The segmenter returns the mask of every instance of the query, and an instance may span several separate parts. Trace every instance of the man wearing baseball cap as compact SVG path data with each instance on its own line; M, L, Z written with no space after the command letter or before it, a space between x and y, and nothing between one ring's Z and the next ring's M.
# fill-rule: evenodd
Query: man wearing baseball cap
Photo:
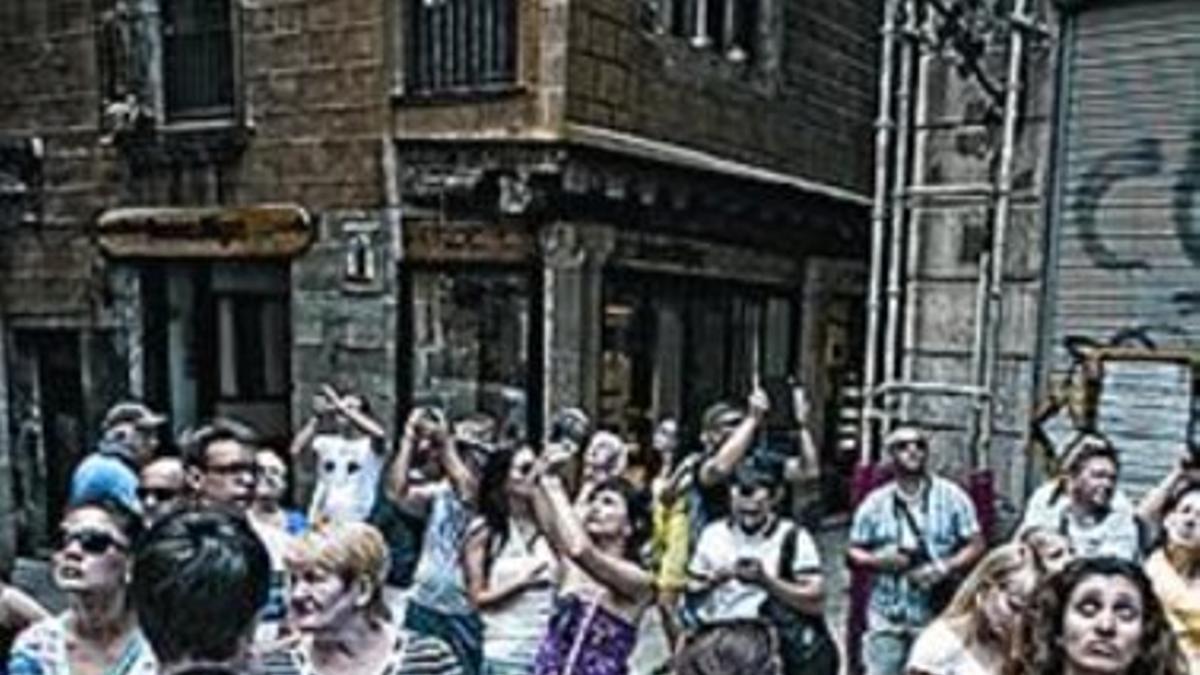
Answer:
M152 459L158 446L158 431L167 419L140 402L124 401L111 407L104 418L101 439L95 451L84 458L73 474L69 494L69 503L97 497L109 497L140 514L141 508L137 495L139 469Z

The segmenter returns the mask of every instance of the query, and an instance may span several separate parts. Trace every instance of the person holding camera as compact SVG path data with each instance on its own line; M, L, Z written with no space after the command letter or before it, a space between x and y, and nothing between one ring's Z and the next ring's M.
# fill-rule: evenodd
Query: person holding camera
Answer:
M476 675L482 668L483 623L469 597L462 562L462 552L467 539L468 527L478 510L480 482L476 466L466 457L465 446L470 443L483 444L489 439L458 439L453 435L443 414L435 408L419 407L411 412L406 422L398 453L389 470L384 489L387 498L411 513L419 513L426 521L421 550L412 581L412 588L405 615L405 627L413 632L438 638L447 643L455 653L465 675ZM415 465L436 467L437 479L416 484L409 469Z
M360 522L366 520L373 508L386 456L386 430L372 417L369 401L361 395L352 393L341 395L327 383L313 399L313 415L295 436L290 448L291 455L296 458L310 448L316 458L317 482L310 506L309 517L311 521Z
M954 590L954 580L967 572L984 551L985 545L974 507L968 495L956 484L928 470L929 448L925 435L914 426L901 426L890 432L883 442L894 464L895 478L872 491L855 511L849 536L848 563L873 573L867 615L868 630L862 646L862 660L868 675L897 675L903 672L913 641Z
M784 494L782 477L751 459L740 466L730 489L731 516L709 524L702 533L689 566L689 592L697 596L696 615L702 627L759 619L771 624L779 635L780 653L785 674L837 675L838 653L823 616L824 580L817 548L809 533L790 519L776 515Z

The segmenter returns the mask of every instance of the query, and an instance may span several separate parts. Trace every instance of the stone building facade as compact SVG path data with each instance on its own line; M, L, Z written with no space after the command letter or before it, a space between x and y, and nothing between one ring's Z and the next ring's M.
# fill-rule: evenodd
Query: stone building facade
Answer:
M854 372L854 303L859 300L871 177L870 131L874 108L878 2L765 0L752 4L704 0L649 2L297 0L106 0L102 2L4 0L0 2L0 150L4 353L0 397L0 499L5 505L5 547L41 548L59 509L68 471L92 442L105 407L123 396L141 397L170 414L175 432L215 413L247 418L279 448L309 413L311 397L326 381L358 388L391 430L409 404L434 400L460 413L482 408L530 434L540 433L548 411L565 403L594 409L606 424L636 437L659 415L680 415L693 427L702 403L745 392L755 378L802 376L823 415L838 374Z
M1200 94L1192 65L1200 54L1200 7L1185 1L1045 0L1028 3L1035 24L1022 72L1023 85L1014 168L1014 208L1007 249L997 396L997 432L988 461L1001 492L1015 505L1053 466L1053 447L1077 428L1096 428L1113 436L1122 450L1132 492L1142 488L1187 445L1186 402L1178 419L1168 420L1164 411L1174 399L1168 382L1148 383L1142 409L1117 410L1119 385L1086 388L1083 381L1110 382L1095 359L1112 345L1128 349L1110 353L1118 360L1192 362L1192 443L1196 445L1200 384L1195 354L1200 342L1194 290L1200 282L1195 202L1195 121L1200 118ZM988 242L987 206L951 202L922 208L917 217L918 258L907 272L905 303L909 331L902 353L913 363L916 379L969 382L979 246ZM929 184L991 182L998 149L998 120L983 88L956 62L930 55L922 61L923 82L916 94L916 180ZM953 473L968 471L968 404L961 399L923 397L912 414L937 429L937 453ZM994 82L1004 82L1007 14L1014 3L965 3L981 9L978 25L992 25L982 71ZM1107 421L1100 396L1113 397ZM1146 376L1166 378L1170 368ZM1186 375L1179 394L1186 399Z

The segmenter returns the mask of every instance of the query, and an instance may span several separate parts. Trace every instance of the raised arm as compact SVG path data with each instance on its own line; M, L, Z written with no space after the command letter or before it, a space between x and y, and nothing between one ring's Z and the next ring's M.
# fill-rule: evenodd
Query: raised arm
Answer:
M299 457L310 445L315 436L318 422L317 417L314 415L308 419L296 433L289 447L289 454L293 457Z
M479 488L479 478L477 474L464 458L456 440L448 433L439 433L437 442L443 469L461 500L469 504L477 503Z
M748 401L749 413L734 430L714 455L704 460L699 471L699 482L706 487L713 487L728 479L752 446L756 434L769 408L769 401L765 393L760 389L752 393Z
M543 515L551 521L546 529L548 538L559 553L569 558L581 567L590 575L619 594L631 600L649 601L653 594L653 576L637 565L623 558L609 554L596 546L577 517L561 479L557 475L543 474L539 479L539 499L544 500L538 516Z
M1190 456L1184 455L1164 478L1143 496L1137 507L1137 516L1147 523L1159 523L1163 517L1166 504L1173 492L1181 485L1186 482L1200 482L1200 467L1189 467Z
M386 440L386 431L381 424L371 417L359 407L349 404L347 400L350 396L341 397L328 385L323 385L323 393L331 402L336 411L345 417L364 433L378 440Z
M406 422L396 455L390 465L385 479L384 494L389 500L423 514L430 502L431 496L428 491L416 489L411 485L410 472L416 447L422 433L428 433L420 428L424 412L419 409L411 412Z

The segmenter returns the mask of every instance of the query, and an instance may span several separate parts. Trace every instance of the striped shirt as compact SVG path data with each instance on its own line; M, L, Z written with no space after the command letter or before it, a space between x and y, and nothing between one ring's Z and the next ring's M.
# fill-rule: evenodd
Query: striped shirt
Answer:
M361 675L461 675L463 671L451 648L438 638L418 635L406 630L396 629L396 635L394 645L387 661L377 673L365 673ZM309 656L309 645L305 640L287 648L262 655L257 672L261 675L319 675Z

